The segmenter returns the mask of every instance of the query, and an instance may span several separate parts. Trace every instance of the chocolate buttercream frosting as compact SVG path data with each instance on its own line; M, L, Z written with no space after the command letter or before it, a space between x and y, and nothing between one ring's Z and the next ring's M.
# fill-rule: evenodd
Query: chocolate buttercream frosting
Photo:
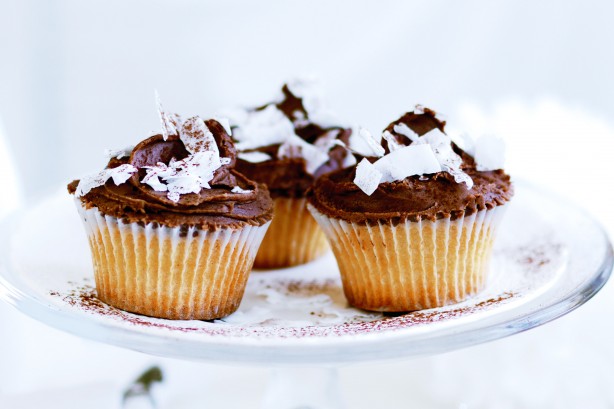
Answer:
M266 184L273 198L280 197L287 197L300 198L305 197L307 190L318 177L329 172L343 168L345 161L349 154L346 149L340 146L335 146L328 150L328 160L311 173L307 171L305 159L299 157L285 158L278 158L278 152L281 144L274 144L254 149L247 150L244 152L262 152L270 156L271 160L254 163L239 158L237 162L237 168L240 172L257 181ZM303 99L294 94L286 83L282 88L283 98L278 102L273 104L292 122L295 134L306 142L313 145L322 145L333 139L338 139L348 145L352 130L341 126L334 126L318 124L310 116ZM272 104L268 104L254 109L253 111L261 111Z
M439 172L431 175L411 176L399 181L381 183L372 195L365 194L354 182L356 167L341 170L325 175L318 179L308 193L309 202L319 211L327 216L357 223L382 222L402 223L406 221L435 220L449 217L453 220L504 204L513 197L513 188L509 176L501 169L489 171L478 171L474 159L468 154L453 143L452 148L462 159L461 169L473 180L473 186L469 189L465 183L457 183L452 175L446 172ZM446 123L437 119L434 111L425 108L423 113L408 112L386 128L400 144L406 146L412 143L410 138L395 131L395 125L404 124L419 136L423 135L436 128L443 132ZM370 162L375 162L379 158L369 157ZM388 153L386 140L382 144Z
M219 227L230 228L239 228L246 225L262 225L272 219L272 201L266 186L250 180L234 169L236 162L236 150L230 137L221 124L214 120L208 120L204 123L213 136L219 150L219 156L227 159L225 164L216 169L209 184L211 188L203 188L197 193L181 194L177 201L171 200L165 191L156 191L149 185L142 182L147 172L147 167L166 165L187 158L190 154L178 135L172 135L165 141L162 135L155 135L144 140L133 148L129 157L119 159L111 158L106 169L112 169L124 165L131 165L138 169L125 183L117 185L110 178L104 185L93 188L79 199L86 208L96 207L104 214L119 218L126 222L144 224L151 223L171 227L189 227L194 226L204 229L214 230ZM68 185L68 191L73 195L77 190L80 180L75 180Z

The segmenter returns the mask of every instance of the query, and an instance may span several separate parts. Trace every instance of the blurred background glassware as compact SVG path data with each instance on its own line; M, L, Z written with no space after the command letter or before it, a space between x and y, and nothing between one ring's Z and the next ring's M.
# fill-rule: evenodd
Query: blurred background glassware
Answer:
M21 203L21 188L18 182L18 178L14 160L14 156L8 144L8 140L5 134L2 122L2 118L0 118L0 184L2 191L2 196L0 199L0 219L4 218L12 211L18 208Z

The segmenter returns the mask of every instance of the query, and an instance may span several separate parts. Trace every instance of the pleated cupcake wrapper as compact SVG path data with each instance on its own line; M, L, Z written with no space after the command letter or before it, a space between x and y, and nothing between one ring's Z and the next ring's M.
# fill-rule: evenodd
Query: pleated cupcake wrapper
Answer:
M91 249L98 297L106 303L124 310L154 317L173 319L195 319L206 320L223 317L235 311L239 306L256 253L269 225L244 227L240 229L224 228L212 231L195 228L167 227L151 224L125 223L119 219L103 214L95 208L85 209L77 199L77 207L84 223Z
M326 252L329 248L326 237L306 207L307 201L302 198L275 198L274 203L274 218L256 257L254 268L279 268L302 264L314 260Z
M495 231L506 208L502 206L480 211L469 216L454 220L442 219L435 221L406 222L395 225L385 222L362 224L353 223L325 216L310 205L310 210L328 238L340 269L345 295L353 306L369 310L397 312L432 308L459 302L482 289L485 284Z

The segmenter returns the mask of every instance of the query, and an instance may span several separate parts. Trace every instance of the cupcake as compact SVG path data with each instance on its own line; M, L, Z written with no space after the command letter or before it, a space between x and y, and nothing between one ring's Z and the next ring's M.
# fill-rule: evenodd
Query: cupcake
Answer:
M237 165L239 171L257 182L267 184L274 202L274 218L256 257L255 268L281 268L306 263L325 253L329 248L325 237L306 207L306 192L316 178L325 173L355 164L355 158L340 146L348 142L352 130L341 125L323 106L313 83L304 81L293 81L283 86L281 95L277 101L255 109L230 112L230 119L236 145L239 151Z
M112 157L103 171L70 183L67 190L74 196L89 239L93 262L97 295L105 303L130 312L161 318L211 320L229 315L238 308L258 248L272 219L273 204L266 187L245 177L236 170L236 151L228 130L220 121L192 117L184 121L177 115L169 115L160 109L164 132L145 139L133 148L112 152Z
M431 110L419 106L388 126L380 138L376 139L363 129L359 134L371 151L357 166L327 174L317 180L308 195L309 209L327 236L338 263L346 297L351 305L365 310L399 312L438 307L462 301L484 288L488 270L488 263L497 226L514 191L509 177L502 169L503 148L498 138L482 137L473 145L466 138L463 151L444 131L445 123Z

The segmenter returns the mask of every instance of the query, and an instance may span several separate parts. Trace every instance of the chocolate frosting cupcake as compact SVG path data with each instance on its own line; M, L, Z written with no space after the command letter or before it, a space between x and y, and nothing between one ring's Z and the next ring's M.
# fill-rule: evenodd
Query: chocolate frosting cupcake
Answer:
M358 166L324 175L318 179L308 193L309 209L328 238L339 266L345 295L351 305L368 310L400 312L437 307L461 301L483 288L488 274L488 264L497 228L513 192L509 176L502 169L503 150L496 138L482 138L475 144L465 143L462 150L444 131L445 125L432 110L417 106L415 110L404 115L385 128L380 142L365 130L357 132L367 148Z
M152 168L163 170L173 163L179 163L186 160L191 154L177 134L171 135L165 140L162 134L151 136L135 146L127 156L110 158L107 169L120 169L127 166L137 169L125 183L116 185L111 178L102 185L93 188L79 197L86 208L96 207L103 213L123 220L129 223L155 223L170 227L180 226L206 228L213 230L222 227L236 228L245 225L262 225L272 219L272 201L265 186L248 179L234 169L236 162L236 150L228 134L221 123L215 120L208 120L204 123L212 135L219 149L219 156L226 159L222 165L213 172L213 177L208 183L211 187L201 189L197 192L173 195L166 190L157 191L146 181L151 181ZM70 193L76 193L80 180L74 180L68 187Z
M296 198L305 197L306 192L316 178L326 173L346 167L354 163L354 159L336 140L348 145L352 130L337 123L330 113L323 108L316 91L308 84L302 81L295 81L283 86L281 100L245 112L241 115L230 116L235 140L240 151L237 168L240 172L257 181L266 184L273 198L279 197Z
M106 169L68 184L69 193L74 195L77 209L85 228L91 251L97 296L106 303L123 310L159 318L209 320L224 317L236 311L245 291L246 283L259 247L272 220L273 202L266 187L247 178L235 170L236 150L229 134L230 130L224 120L204 120L196 116L183 121L179 115L166 113L158 102L163 133L149 137L132 148L112 152Z
M452 220L471 215L480 210L489 209L509 201L514 192L509 177L502 169L490 170L479 170L473 157L463 150L457 144L451 143L452 150L460 159L458 169L464 175L463 180L472 182L459 184L459 173L443 171L427 175L412 175L403 179L380 183L369 196L355 183L357 168L353 167L322 176L309 193L309 202L327 216L359 223L382 220L398 223L406 221L435 220L448 217ZM401 146L408 146L416 142L417 138L435 129L444 132L445 122L438 119L434 111L423 107L417 112L408 112L385 128L382 144L386 153L390 153L390 145ZM379 158L375 156L366 157L370 164L376 162Z
M306 207L306 192L319 176L355 164L355 158L344 148L349 142L352 131L338 122L324 106L314 83L309 81L295 80L284 85L277 101L253 109L235 111L229 115L238 152L237 169L248 177L268 186L274 201L275 217L260 248L254 264L256 268L277 268L291 266L311 261L328 251L328 245L322 232Z

